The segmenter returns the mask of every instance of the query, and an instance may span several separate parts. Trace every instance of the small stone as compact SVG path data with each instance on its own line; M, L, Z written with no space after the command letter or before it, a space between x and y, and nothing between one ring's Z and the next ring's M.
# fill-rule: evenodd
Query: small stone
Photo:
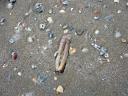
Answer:
M69 0L62 0L62 4L66 6L69 4Z
M48 38L50 39L54 37L54 33L50 31L48 33Z
M110 14L110 15L104 17L105 20L108 21L112 21L113 17L114 16Z
M76 53L76 48L74 48L70 47L69 51L70 55L72 55Z
M126 7L128 7L128 1L126 4Z
M119 14L123 11L120 10L118 10L117 13Z
M20 72L17 73L19 77L20 76L23 74Z
M97 16L92 17L95 19L93 20L97 20L101 17Z
M114 3L119 3L120 0L114 0Z
M121 37L121 33L119 32L115 32L114 38L115 37L116 38L120 38Z
M38 67L35 65L31 65L32 69L36 69Z
M14 5L12 3L8 3L7 6L8 9L12 9Z
M44 30L46 28L46 24L44 23L39 25L40 30Z
M15 60L16 60L18 56L16 52L13 51L11 54L12 59Z
M28 37L27 41L30 43L31 43L35 40L31 37Z
M43 49L46 50L49 48L47 46L43 46Z
M16 3L16 0L7 0L11 3Z
M79 10L79 14L83 13L81 12L83 11Z
M88 49L86 48L82 48L82 52L85 53L89 52L88 51Z
M45 8L43 4L41 3L36 3L33 8L33 11L39 13L40 13L44 12Z
M56 81L57 79L58 78L54 76L54 80Z
M50 32L51 31L48 27L48 29L46 29L46 32Z
M73 8L69 9L72 11L75 9Z
M53 12L53 9L51 9L47 12L50 14L54 13Z
M64 88L60 85L59 85L56 90L57 93L63 93L64 92Z
M64 30L64 34L68 33L69 31L70 30L66 29Z
M67 29L68 28L68 24L66 24L62 25L63 30L64 29Z
M62 14L66 13L65 10L63 10L63 9L58 12Z
M124 53L124 57L127 57L128 59L128 53Z
M4 17L0 17L0 25L4 25L4 24L6 20Z
M48 17L47 20L50 24L54 22L53 21L52 17Z
M100 32L97 28L94 33L95 33L97 36Z
M33 30L29 27L25 28L26 31L31 32Z
M35 92L29 92L27 93L26 93L22 96L35 96L34 93Z
M94 10L93 14L93 18L96 20L100 19L101 12L99 11L101 10L96 9L98 10Z

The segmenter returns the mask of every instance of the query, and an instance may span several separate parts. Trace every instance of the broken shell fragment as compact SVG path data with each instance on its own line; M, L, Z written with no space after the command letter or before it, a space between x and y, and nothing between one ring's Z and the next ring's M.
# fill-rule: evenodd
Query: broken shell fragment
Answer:
M63 93L64 92L64 88L60 85L59 85L56 90L57 93Z
M70 55L72 55L76 53L76 48L74 48L70 47L69 52Z

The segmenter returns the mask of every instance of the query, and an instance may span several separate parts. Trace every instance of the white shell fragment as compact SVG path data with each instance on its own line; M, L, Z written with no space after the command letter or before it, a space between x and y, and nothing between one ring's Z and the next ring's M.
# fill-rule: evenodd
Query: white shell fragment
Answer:
M116 32L114 36L116 38L120 38L121 37L121 33L120 32Z
M60 85L59 85L56 90L57 93L63 93L64 91L63 87Z
M19 77L20 76L23 74L20 72L17 73Z
M114 0L114 3L119 3L120 0Z
M59 11L59 13L64 14L65 13L65 9L64 11L63 9Z
M31 43L33 42L33 38L32 37L28 37L27 40L30 44Z
M14 5L12 3L8 3L7 6L8 9L12 9Z
M53 21L52 17L48 17L47 20L50 24L54 22Z

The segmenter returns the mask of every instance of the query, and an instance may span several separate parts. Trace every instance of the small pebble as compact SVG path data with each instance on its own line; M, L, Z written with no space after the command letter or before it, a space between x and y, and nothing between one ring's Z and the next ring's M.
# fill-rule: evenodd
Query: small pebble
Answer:
M8 9L12 9L14 5L12 3L8 3L7 6Z
M120 10L118 10L117 13L119 14L123 11Z
M45 8L43 4L41 3L36 3L33 8L33 11L39 13L40 13L44 12Z
M74 48L70 47L69 52L70 55L72 55L76 53L76 48Z
M15 60L16 60L18 56L16 52L12 52L11 55L12 59Z
M32 30L30 27L26 27L25 30L29 32L33 31Z
M44 30L46 28L46 24L44 23L39 25L40 30Z
M94 33L95 33L97 36L100 32L97 28Z
M82 48L82 52L85 53L89 52L88 51L88 49L86 48Z
M126 4L126 7L128 7L128 1Z
M114 38L115 37L116 38L120 38L121 37L121 33L119 32L115 32Z
M63 10L63 9L58 12L62 14L66 13L65 10Z
M53 12L53 10L51 9L47 12L50 14L54 13Z
M128 59L128 53L124 53L124 57L127 57Z
M68 33L69 31L70 30L66 29L64 30L64 34Z
M56 81L57 79L58 78L54 76L54 80Z
M38 67L35 65L31 65L32 69L36 69Z
M114 0L114 3L119 3L120 0Z
M83 13L81 12L83 11L79 10L79 14Z
M17 73L19 77L20 76L23 74L20 72Z
M52 17L48 17L47 20L49 23L49 24L53 23L53 21Z
M16 3L16 0L7 0L11 3Z
M27 41L30 43L32 43L34 41L32 37L28 37Z
M73 8L69 9L72 11L75 9Z

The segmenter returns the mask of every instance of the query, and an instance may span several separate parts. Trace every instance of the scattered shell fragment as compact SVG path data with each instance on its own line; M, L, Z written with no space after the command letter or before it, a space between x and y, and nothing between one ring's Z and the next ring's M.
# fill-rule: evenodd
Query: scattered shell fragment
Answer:
M27 40L30 44L31 43L35 40L31 37L28 37Z
M48 17L47 20L50 24L53 23L53 18L52 17Z
M46 28L46 24L44 23L39 25L40 30L44 30Z
M114 3L119 3L120 0L114 0Z
M32 30L30 27L26 27L25 30L29 32L33 31Z
M64 88L60 85L59 85L56 90L57 93L63 93L64 92Z
M12 9L14 5L12 3L8 3L7 6L8 9Z
M57 79L57 77L55 75L54 78L55 82Z
M94 33L95 33L97 36L100 32L97 28Z
M66 29L64 30L64 34L68 33L69 31L70 30Z
M70 47L69 51L70 55L72 55L76 53L76 48L74 48Z
M126 7L128 7L128 1L126 4Z
M118 10L117 13L119 14L123 11L120 10Z
M19 77L20 76L23 74L20 72L17 73Z
M44 12L45 8L43 4L41 3L36 3L33 8L33 11L39 13L40 13Z
M61 10L58 12L62 14L66 13L66 11L62 9L63 10Z
M73 8L69 9L72 11L75 9Z
M47 12L50 14L54 13L53 12L53 9L51 9Z
M121 41L122 43L126 43L128 41L126 39L122 38Z
M124 57L127 57L128 59L128 53L124 53Z
M85 53L89 52L88 51L88 49L86 48L82 48L82 52Z
M115 31L114 37L116 38L120 38L121 37L121 33L117 31L116 33Z

